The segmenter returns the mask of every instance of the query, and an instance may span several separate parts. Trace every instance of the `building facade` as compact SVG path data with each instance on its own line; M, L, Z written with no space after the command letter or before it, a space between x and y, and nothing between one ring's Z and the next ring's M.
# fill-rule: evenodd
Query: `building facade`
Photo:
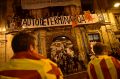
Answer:
M75 63L74 60L69 60L74 62L72 63L70 63L67 59L66 55L63 54L67 54L71 57L69 58L73 58L76 56L81 63L79 67L77 67L77 70L82 71L82 66L86 66L89 60L89 56L91 51L91 46L96 42L102 42L109 46L109 49L113 50L120 40L119 32L120 24L120 7L117 9L111 7L110 4L112 5L111 1L107 0L78 0L74 0L66 1L68 0L60 1L46 0L46 2L43 0L44 4L38 0L31 1L29 0L7 0L6 4L7 4L5 13L4 18L5 19L3 23L3 24L6 29L4 33L1 29L0 40L0 52L2 52L0 56L1 56L2 60L0 62L2 63L6 62L10 59L13 54L11 47L11 42L12 38L16 32L24 30L25 31L29 31L34 33L37 39L38 47L38 52L41 53L56 62L62 68L63 65L59 64L61 63L65 63L63 64L69 63L70 65L66 67L66 69L63 69L64 73L71 73L72 71L65 71L68 70L74 67L73 71L75 71L76 71L74 64L78 64L79 63ZM32 4L34 3L35 5Z

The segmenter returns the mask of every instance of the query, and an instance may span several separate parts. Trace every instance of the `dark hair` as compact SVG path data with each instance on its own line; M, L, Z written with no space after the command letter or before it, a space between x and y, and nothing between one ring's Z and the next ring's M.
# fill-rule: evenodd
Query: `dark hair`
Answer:
M97 44L93 45L93 51L94 51L96 55L100 55L104 52L103 51L107 49L107 46L103 45L105 44L99 43L95 43Z
M32 34L25 32L20 32L18 33L13 37L12 42L12 48L14 53L21 52L21 51L25 51L29 50L31 44L32 46L33 44L34 49L35 47L35 38Z

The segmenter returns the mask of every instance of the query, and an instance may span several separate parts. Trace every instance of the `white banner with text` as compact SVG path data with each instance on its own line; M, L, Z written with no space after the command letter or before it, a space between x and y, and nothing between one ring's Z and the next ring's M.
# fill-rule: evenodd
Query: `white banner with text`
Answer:
M80 15L76 17L70 16L56 16L44 19L43 18L35 19L22 19L22 27L25 28L29 28L42 27L46 27L59 26L72 25L73 20L74 21L78 24L77 25L87 24L91 24L96 23L101 21L101 18L100 20L96 14L91 14L91 18L90 16L86 18L85 15Z

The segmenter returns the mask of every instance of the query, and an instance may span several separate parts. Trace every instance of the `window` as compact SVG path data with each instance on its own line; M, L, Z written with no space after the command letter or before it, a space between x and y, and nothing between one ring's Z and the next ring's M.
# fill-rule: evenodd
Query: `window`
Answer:
M118 38L118 39L120 43L120 38Z
M49 7L50 16L59 16L63 15L64 10L64 6L56 6L54 7Z
M115 16L114 14L115 18L118 29L120 29L120 14L115 14Z
M88 34L88 38L90 42L100 42L100 37L99 33L94 33L96 34Z
M94 3L93 5L94 0L81 0L82 11L88 11L88 10L92 13L94 13L94 5L93 7Z

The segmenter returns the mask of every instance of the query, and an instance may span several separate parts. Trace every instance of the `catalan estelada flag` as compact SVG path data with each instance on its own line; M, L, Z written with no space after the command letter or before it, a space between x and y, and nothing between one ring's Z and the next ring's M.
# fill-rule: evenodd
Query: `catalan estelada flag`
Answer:
M92 15L91 15L90 11L84 11L84 16L85 20L88 20L88 22L91 21L93 21Z
M76 27L78 25L77 18L79 16L72 16L72 27Z
M14 56L13 57L13 58L5 64L2 64L4 65L0 67L0 79L63 79L63 76L61 71L57 65L58 64L56 64L50 60L46 58L41 55L39 55L39 56L35 54L23 53L18 53Z
M113 57L105 55L101 56L96 57L89 62L87 72L88 70L89 78L90 79L120 79L120 64L119 60L118 60Z

